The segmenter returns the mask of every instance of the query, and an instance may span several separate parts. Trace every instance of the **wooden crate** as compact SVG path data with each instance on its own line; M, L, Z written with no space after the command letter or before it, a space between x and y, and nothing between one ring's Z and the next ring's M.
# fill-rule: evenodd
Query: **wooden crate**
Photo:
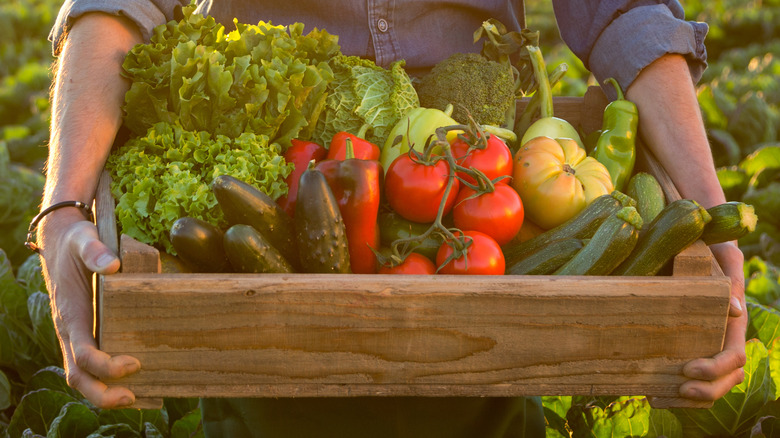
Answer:
M119 240L107 180L102 179L96 202L100 238L121 253L122 273L96 278L96 332L100 348L110 354L130 354L141 360L140 372L112 383L126 386L138 396L137 406L159 405L161 397L198 397L491 396L551 395L647 395L654 406L704 407L711 405L678 398L682 366L691 359L711 356L721 351L727 319L730 281L721 272L705 244L698 242L675 258L672 276L640 277L514 276L411 276L328 274L161 274L158 251L124 236ZM556 98L556 114L587 130L598 129L606 100L599 90L591 90L582 98ZM639 164L659 177L670 198L679 197L666 175L648 154L643 154Z

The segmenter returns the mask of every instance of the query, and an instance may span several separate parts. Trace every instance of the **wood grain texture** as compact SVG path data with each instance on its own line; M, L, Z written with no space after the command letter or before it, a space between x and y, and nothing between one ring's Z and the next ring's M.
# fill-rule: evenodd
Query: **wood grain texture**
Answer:
M123 270L121 274L102 277L100 347L110 354L130 354L141 360L142 371L114 383L129 387L143 403L147 397L225 397L455 396L586 395L646 395L662 406L693 406L690 401L677 398L684 364L690 359L711 356L721 350L728 310L729 280L714 269L711 254L703 253L709 272L686 265L671 276L643 277L469 276L408 276L284 274L159 274L159 260L155 249L123 237ZM584 98L556 98L555 112L586 132L599 128L606 99L599 89L590 89ZM661 180L666 173L649 158L642 162Z

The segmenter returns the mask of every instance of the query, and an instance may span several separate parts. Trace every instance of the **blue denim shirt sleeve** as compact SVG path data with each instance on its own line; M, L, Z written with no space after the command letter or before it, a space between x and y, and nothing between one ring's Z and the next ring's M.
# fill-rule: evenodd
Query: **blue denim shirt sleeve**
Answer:
M145 40L149 40L153 28L172 19L175 7L187 4L187 1L167 0L133 1L126 0L65 0L60 9L55 23L49 35L49 39L53 44L53 54L57 56L64 38L73 20L86 13L98 11L110 14L124 16L137 24Z
M709 27L704 23L685 21L683 8L678 1L625 0L554 0L555 11L562 38L601 83L609 77L614 77L625 91L641 70L665 54L681 54L686 58L693 80L697 83L706 67L707 56L704 41ZM611 87L605 87L608 97L614 98L615 94Z

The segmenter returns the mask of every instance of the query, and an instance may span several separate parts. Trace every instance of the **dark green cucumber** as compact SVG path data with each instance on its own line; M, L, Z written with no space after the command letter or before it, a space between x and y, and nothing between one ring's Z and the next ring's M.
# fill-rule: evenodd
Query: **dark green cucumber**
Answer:
M666 200L665 195L661 186L657 179L651 174L643 172L639 172L632 176L628 183L626 194L634 199L637 203L636 208L643 220L645 225L649 225L658 214L666 205Z
M705 225L701 238L704 242L708 245L736 240L754 231L757 225L758 219L753 206L742 202L733 201L710 207L707 211L713 219Z
M558 275L608 275L628 257L636 245L639 238L639 232L643 224L641 217L634 206L625 207L605 220L597 230L587 244L573 257L554 273Z
M693 200L683 199L668 204L645 229L634 250L629 256L612 274L628 276L650 276L655 275L680 252L700 238L707 223L711 220L711 215L706 210Z
M421 235L429 229L430 224L417 223L407 220L395 212L386 212L380 213L378 217L378 224L380 232L380 241L383 246L390 247L393 242L399 239L405 239ZM423 255L435 261L437 251L443 242L443 240L438 233L434 233L420 242L413 245L412 251Z
M598 197L577 215L568 221L524 242L506 245L503 249L507 265L512 265L539 250L551 242L573 238L587 239L593 235L604 220L613 215L623 207L636 205L635 201L620 191L614 191L610 194Z
M292 218L269 196L253 186L228 175L221 175L214 179L211 186L213 191L229 225L243 224L252 226L260 233L294 266L298 267L296 242Z
M238 224L230 227L224 234L224 247L230 263L236 272L247 273L287 273L294 272L293 267L265 237L250 225Z
M527 257L512 265L507 267L506 274L515 275L547 275L552 274L577 254L585 245L586 240L573 238L553 242Z
M219 228L201 219L190 217L182 217L175 221L171 228L169 237L173 247L181 260L194 272L225 272L229 270L229 264L223 246L223 233Z
M304 272L317 273L351 273L347 238L344 223L336 200L323 174L318 170L309 168L300 176L294 219L299 259Z

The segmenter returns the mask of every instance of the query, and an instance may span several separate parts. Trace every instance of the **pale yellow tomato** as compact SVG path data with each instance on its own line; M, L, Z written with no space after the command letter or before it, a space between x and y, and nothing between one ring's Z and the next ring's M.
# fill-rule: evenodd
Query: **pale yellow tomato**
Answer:
M579 146L575 140L566 138L553 138L542 136L531 139L520 148L515 155L514 168L512 184L520 195L525 207L527 217L542 228L549 229L561 224L577 214L596 198L602 195L612 193L613 187L609 172L604 165L587 155L585 150Z

